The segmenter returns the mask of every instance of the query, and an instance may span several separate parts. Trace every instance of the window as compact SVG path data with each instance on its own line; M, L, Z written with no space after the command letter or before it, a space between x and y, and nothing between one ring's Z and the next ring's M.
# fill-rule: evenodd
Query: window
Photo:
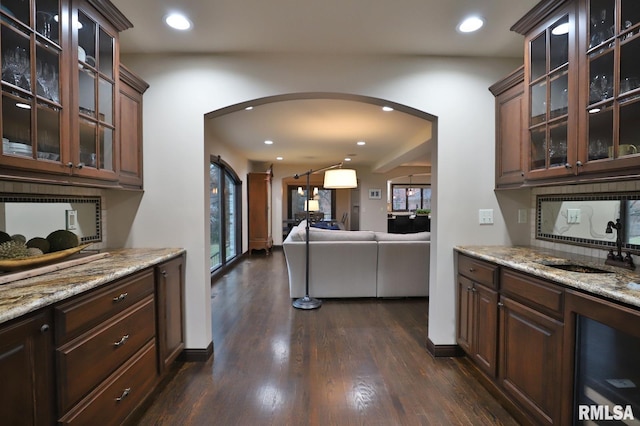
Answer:
M312 198L318 200L320 211L324 215L323 220L335 220L335 198L336 200L335 190L331 189L326 189L316 186L311 186ZM298 218L305 215L304 204L307 198L305 186L296 186L288 185L288 191L289 195L288 216L290 218Z
M241 230L240 226L241 206L239 194L241 193L241 182L233 170L218 157L211 159L210 168L210 269L213 272L235 258L241 250Z
M431 209L431 189L430 185L420 185L396 184L392 184L392 211L413 211L419 209Z

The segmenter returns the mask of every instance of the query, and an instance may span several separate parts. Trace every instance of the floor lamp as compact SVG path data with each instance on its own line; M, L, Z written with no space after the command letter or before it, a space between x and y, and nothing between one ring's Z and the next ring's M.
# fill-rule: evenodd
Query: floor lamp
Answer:
M293 175L296 180L302 176L306 176L306 187L305 216L306 220L305 231L305 259L306 263L305 276L305 296L294 301L292 305L294 308L307 310L319 308L323 304L321 300L309 296L309 280L310 274L309 270L310 252L309 238L310 220L309 210L311 197L310 175L319 172L325 171L323 187L327 189L347 189L357 187L357 179L355 170L351 169L342 169L342 162L319 169L313 170L309 170L305 173Z

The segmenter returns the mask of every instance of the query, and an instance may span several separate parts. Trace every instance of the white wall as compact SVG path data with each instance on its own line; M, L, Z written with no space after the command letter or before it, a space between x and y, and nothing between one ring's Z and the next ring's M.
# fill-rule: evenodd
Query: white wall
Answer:
M409 106L437 116L438 124L432 174L434 201L430 292L432 301L429 314L429 337L436 344L455 344L455 292L453 246L459 244L502 244L510 242L494 193L494 99L486 88L518 66L518 61L413 57L293 56L264 55L194 56L180 55L169 57L137 55L124 58L123 62L151 84L144 97L144 132L145 190L127 242L129 246L184 246L188 252L186 310L187 329L186 342L188 348L205 348L211 339L210 300L206 206L205 199L207 179L205 153L217 151L215 146L204 147L203 115L224 107L262 97L299 92L337 92L376 97ZM493 208L496 214L494 226L478 226L478 208ZM274 206L280 206L282 201L274 198Z

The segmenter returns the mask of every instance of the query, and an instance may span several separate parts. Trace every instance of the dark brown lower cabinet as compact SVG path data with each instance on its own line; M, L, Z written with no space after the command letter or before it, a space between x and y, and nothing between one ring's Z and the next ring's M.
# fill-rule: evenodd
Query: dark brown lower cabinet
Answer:
M158 346L159 368L161 373L178 357L184 348L183 312L185 284L185 256L180 256L155 267L158 333Z
M183 318L185 255L180 255L154 267L145 269L0 325L0 424L24 425L78 424L116 425L131 421L172 363L180 354L184 347Z
M561 407L560 394L562 355L563 323L507 297L501 297L500 326L499 382L504 392L526 410L537 423L552 425L560 424L560 413Z
M50 310L46 310L19 319L0 326L0 393L2 400L0 404L0 423L8 425L28 424L33 425L49 425L54 423L54 404L55 400L53 366L53 334Z
M458 275L458 307L457 342L468 355L473 358L479 368L492 377L496 377L498 317L498 293L494 290L474 282L463 276Z

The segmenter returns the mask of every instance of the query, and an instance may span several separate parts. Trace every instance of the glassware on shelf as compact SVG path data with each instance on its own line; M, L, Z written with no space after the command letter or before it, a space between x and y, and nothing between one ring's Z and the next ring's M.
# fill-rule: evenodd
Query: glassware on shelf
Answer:
M615 28L610 22L611 18L607 18L607 9L603 9L591 15L591 26L590 35L591 33L589 48L597 46L614 36Z
M6 50L3 54L2 69L2 80L21 88L29 91L31 90L30 73L30 62L29 53L27 49L20 47Z
M612 79L605 74L595 75L590 85L590 90L589 103L595 103L610 98L612 95Z
M640 80L636 77L625 77L621 79L620 84L620 93L625 93L640 87Z

